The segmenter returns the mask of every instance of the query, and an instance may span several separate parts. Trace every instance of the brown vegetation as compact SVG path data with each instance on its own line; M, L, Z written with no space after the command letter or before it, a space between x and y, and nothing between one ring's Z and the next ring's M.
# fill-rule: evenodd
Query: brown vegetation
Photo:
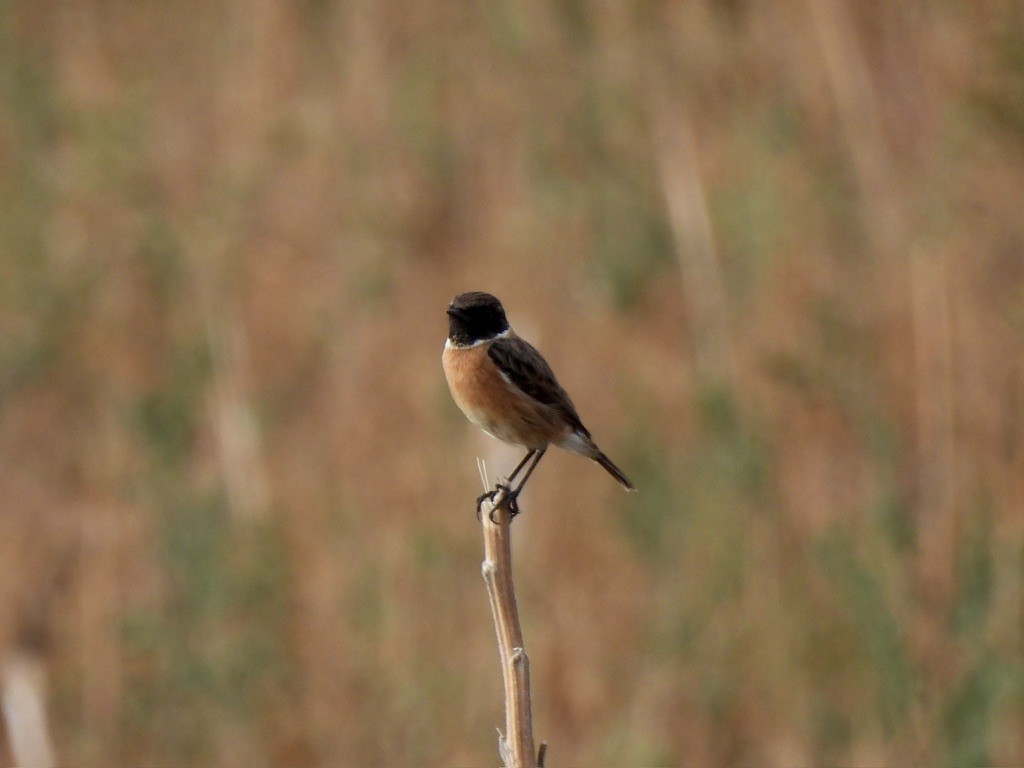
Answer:
M641 488L627 497L594 465L556 450L538 470L514 527L520 608L531 659L535 736L550 743L549 765L1024 764L1024 92L1024 11L1016 0L963 3L717 0L622 3L546 0L515 2L13 2L0 8L0 657L27 651L44 660L55 750L64 765L476 765L494 763L502 693L480 567L475 454L492 450L451 405L439 367L447 301L463 289L500 295L516 328L543 350L599 442Z

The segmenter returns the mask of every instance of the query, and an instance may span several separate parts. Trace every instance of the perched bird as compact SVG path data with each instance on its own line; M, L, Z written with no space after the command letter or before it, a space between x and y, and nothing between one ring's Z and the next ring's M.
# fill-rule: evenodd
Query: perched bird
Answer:
M453 399L468 419L492 436L504 442L526 448L527 453L505 483L478 499L478 507L486 497L492 500L500 489L505 491L511 517L519 511L515 500L550 444L595 460L629 492L636 489L622 471L600 450L583 424L569 396L560 385L547 362L533 346L516 335L508 323L502 304L495 296L482 292L466 292L455 297L448 308L449 332L442 357L443 368ZM526 468L518 487L512 488L512 482Z

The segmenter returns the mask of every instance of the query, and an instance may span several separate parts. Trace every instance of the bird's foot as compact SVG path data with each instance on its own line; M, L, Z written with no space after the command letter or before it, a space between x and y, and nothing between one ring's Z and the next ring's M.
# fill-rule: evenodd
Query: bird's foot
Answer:
M498 492L498 488L484 493L477 498L476 503L476 516L478 521L480 521L482 514L482 506L485 500L491 502L493 506L494 499Z
M509 513L509 522L520 513L517 501L518 492L513 492L509 486L502 483L497 483L495 489L481 495L477 500L477 519L480 520L482 512L481 511L484 500L491 502L492 508L489 514L492 523L498 523L494 516L495 511L503 506L507 508ZM494 500L500 493L503 493L502 499L498 505L494 506Z
M509 514L508 522L510 523L520 512L518 505L518 491L513 491L506 486L501 486L501 489L505 490L506 494L503 500L502 504L507 507ZM492 511L492 522L493 520L493 509Z

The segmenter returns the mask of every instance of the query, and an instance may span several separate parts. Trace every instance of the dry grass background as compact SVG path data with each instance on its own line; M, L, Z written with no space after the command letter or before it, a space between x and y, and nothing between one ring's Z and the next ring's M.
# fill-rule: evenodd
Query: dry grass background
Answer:
M1004 765L1024 763L1024 13L1020 1L878 3L831 0L381 2L8 2L0 8L0 656L21 648L43 659L56 749L63 765L491 765L502 697L471 499L479 492L473 455L493 455L451 404L438 366L448 299L463 289L490 289L552 362L598 439L642 490L629 498L595 467L563 453L545 459L516 528L519 590L533 670L536 727L554 765Z

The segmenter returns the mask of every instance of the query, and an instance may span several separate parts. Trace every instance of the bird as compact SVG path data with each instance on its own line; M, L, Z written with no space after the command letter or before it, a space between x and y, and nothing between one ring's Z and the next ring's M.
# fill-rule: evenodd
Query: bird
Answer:
M465 416L489 435L508 444L525 448L527 452L506 481L477 500L478 510L485 499L494 500L499 491L504 491L511 520L518 512L517 498L549 446L553 445L594 460L602 467L627 491L636 491L634 484L599 448L582 422L572 401L543 356L511 328L501 303L494 295L481 291L457 294L447 309L449 330L442 355L442 367L453 399ZM518 487L511 484L524 471Z

